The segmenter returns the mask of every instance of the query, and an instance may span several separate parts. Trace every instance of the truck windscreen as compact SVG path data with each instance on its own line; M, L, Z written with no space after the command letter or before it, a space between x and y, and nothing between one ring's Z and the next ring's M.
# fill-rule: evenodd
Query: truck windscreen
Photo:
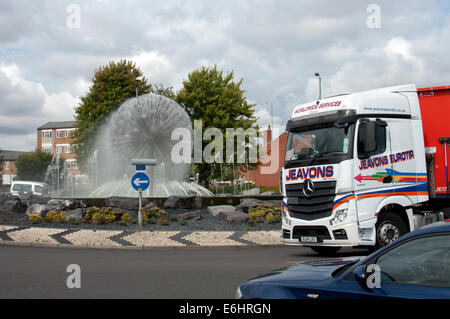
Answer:
M293 164L310 165L316 160L322 159L319 162L339 162L349 157L351 140L352 130L347 127L343 128L338 128L334 126L330 126L299 132L289 132L286 148L285 159L285 165ZM300 162L307 161L304 163L296 163L302 161Z

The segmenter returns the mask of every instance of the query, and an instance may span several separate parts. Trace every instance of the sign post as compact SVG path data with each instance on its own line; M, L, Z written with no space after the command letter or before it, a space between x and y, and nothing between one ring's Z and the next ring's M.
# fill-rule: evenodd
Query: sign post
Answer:
M138 220L138 229L141 230L143 222L142 209L142 191L145 191L149 187L151 182L149 178L145 173L141 172L137 172L131 179L131 184L133 188L139 192L139 197ZM132 165L136 165L136 171L145 171L145 166L148 165L153 166L157 163L156 159L132 159Z

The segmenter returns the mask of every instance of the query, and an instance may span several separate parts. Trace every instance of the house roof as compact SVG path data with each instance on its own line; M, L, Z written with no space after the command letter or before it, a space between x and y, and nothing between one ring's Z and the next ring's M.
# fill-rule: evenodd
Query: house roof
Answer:
M70 128L75 128L77 122L75 121L60 121L58 122L49 122L37 128L37 130L50 129Z
M16 161L20 155L30 153L30 152L19 151L1 150L0 155L0 157L3 157L3 160L6 161Z

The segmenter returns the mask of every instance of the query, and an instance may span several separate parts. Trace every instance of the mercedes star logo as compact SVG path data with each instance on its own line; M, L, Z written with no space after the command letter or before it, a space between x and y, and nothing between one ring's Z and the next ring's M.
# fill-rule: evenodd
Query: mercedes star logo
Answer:
M305 196L309 197L313 193L315 188L314 189L314 184L311 179L306 179L303 184L303 192Z

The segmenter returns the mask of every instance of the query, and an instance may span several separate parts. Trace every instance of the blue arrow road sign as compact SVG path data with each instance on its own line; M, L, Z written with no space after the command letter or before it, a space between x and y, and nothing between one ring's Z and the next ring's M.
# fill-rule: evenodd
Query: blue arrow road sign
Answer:
M148 176L146 174L139 172L134 175L131 180L131 184L134 189L138 191L139 191L140 188L143 192L145 190L149 187L150 183L150 180Z

